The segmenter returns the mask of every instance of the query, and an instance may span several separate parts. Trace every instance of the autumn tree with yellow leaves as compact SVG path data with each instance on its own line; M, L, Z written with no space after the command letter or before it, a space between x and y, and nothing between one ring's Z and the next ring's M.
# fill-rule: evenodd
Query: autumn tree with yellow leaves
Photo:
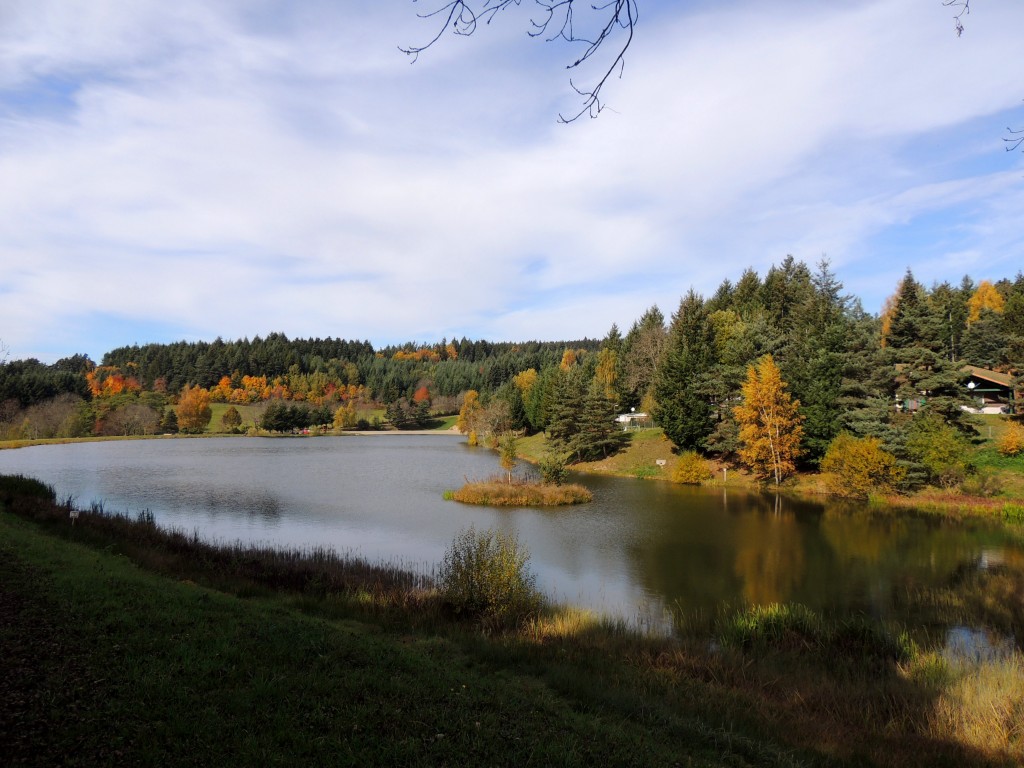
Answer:
M456 426L461 433L468 435L470 445L476 445L478 440L478 432L483 415L484 409L479 400L479 393L475 390L470 390L465 393L463 405L460 410Z
M983 310L988 310L1000 315L1005 311L1005 300L992 283L986 280L982 280L967 302L969 325L978 321Z
M740 458L752 471L759 480L773 479L776 485L795 471L795 461L802 453L801 444L803 416L798 413L799 402L792 399L770 353L748 368L746 381L742 386L743 404L733 408L734 418L739 426Z

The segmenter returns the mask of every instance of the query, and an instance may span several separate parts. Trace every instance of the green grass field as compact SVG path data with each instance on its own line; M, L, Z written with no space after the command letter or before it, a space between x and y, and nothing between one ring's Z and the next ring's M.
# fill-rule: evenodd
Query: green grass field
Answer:
M477 637L388 630L364 616L331 618L306 615L286 597L242 598L139 570L128 558L42 535L33 525L5 514L0 515L0 603L4 674L0 689L0 737L7 765L515 765L700 765L736 765L725 733L698 739L685 718L673 717L654 733L651 722L614 707L583 705L528 671L504 668L500 660L480 650Z

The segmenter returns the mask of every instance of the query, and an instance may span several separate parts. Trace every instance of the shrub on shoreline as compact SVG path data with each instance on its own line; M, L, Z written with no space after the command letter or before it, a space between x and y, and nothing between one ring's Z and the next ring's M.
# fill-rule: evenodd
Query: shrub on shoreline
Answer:
M889 493L899 486L906 474L906 470L898 465L895 457L883 449L881 440L874 437L859 438L843 431L831 442L821 463L821 468L826 486L831 494L847 498L866 499L873 493Z
M528 568L529 553L519 542L516 535L490 529L479 531L472 526L455 536L445 553L440 569L438 582L443 599L459 614L463 614L480 622L485 629L494 630L514 628L536 614L542 602L540 595L536 590L535 578Z
M1024 425L1016 422L1009 422L1004 433L997 443L997 449L1002 456L1012 457L1020 455L1024 452Z
M677 483L684 484L700 485L713 478L713 473L707 461L695 451L688 451L681 454L672 473L672 480Z

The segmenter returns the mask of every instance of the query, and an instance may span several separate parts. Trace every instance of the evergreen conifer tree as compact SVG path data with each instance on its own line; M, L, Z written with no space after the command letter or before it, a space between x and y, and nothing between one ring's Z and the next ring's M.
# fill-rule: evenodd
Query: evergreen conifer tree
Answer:
M714 412L708 397L701 387L715 362L713 327L702 297L691 289L683 299L672 321L665 353L658 368L654 383L655 398L657 406L653 415L658 424L677 447L683 450L704 450L704 442L714 429Z
M554 380L552 390L552 402L550 410L550 418L547 429L548 436L554 449L566 453L574 448L573 440L580 429L580 415L583 411L584 395L584 385L580 369L556 370L558 375Z
M568 441L568 448L577 461L597 460L614 454L628 442L628 434L621 429L616 422L616 410L614 402L608 397L602 384L594 379L583 402L583 407L578 419L578 430Z

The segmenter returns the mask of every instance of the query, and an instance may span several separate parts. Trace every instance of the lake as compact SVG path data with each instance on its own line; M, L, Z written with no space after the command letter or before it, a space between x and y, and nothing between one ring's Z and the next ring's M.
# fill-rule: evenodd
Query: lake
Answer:
M1000 528L980 522L956 523L910 514L878 515L849 506L800 501L770 495L678 486L662 482L580 475L572 478L594 491L593 504L553 509L491 509L442 500L444 491L499 472L496 453L468 446L459 435L393 435L302 438L217 438L78 443L0 451L0 473L30 474L54 486L60 500L72 495L81 508L96 500L113 513L150 511L160 525L198 532L205 539L326 547L430 573L457 532L471 525L515 532L528 549L539 586L548 596L647 625L660 626L666 609L712 613L722 606L794 601L824 612L861 612L881 618L901 619L894 596L915 588L946 585L961 570L1024 558L1021 545Z

